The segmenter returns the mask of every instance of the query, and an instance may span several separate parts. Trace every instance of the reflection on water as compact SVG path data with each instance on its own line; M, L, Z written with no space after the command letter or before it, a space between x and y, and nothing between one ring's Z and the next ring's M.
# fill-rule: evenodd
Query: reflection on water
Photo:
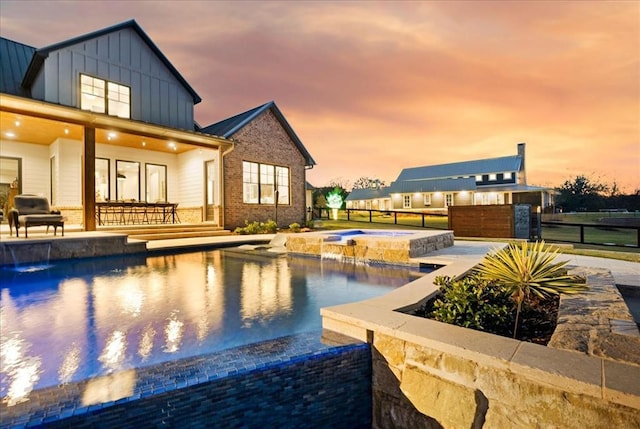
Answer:
M48 270L31 272L0 271L1 296L0 309L0 395L9 406L26 399L33 389L92 378L86 393L88 403L101 400L98 391L116 379L119 388L110 387L105 394L110 398L121 397L135 385L135 368L321 328L319 308L378 296L409 281L415 276L404 269L323 264L316 258L251 258L220 250L141 258L106 258L57 264Z

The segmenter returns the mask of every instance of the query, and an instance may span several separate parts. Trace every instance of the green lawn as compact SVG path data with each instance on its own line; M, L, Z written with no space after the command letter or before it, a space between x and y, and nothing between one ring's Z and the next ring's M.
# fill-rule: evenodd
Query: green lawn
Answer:
M616 259L634 262L640 262L640 249L636 248L618 247L607 247L591 245L583 245L576 243L569 244L559 244L558 246L560 253L574 254L607 258ZM413 226L409 225L394 225L392 216L390 222L386 223L368 223L368 216L363 217L363 221L346 221L346 213L342 219L334 220L329 220L323 219L317 222L317 229L324 229L328 230L339 229L400 229L423 230L420 226L421 222L419 220ZM562 237L570 239L579 239L579 232L565 230L558 234L566 234ZM547 241L554 241L551 238L547 239L543 229L543 238ZM446 226L446 217L441 218L437 218L440 222L444 219ZM486 241L498 241L495 239L486 239ZM585 231L585 240L588 237ZM350 218L354 219L353 214Z

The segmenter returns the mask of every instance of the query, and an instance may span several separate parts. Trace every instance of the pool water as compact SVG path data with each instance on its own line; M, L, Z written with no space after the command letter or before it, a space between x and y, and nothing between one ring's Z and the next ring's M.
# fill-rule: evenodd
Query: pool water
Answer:
M354 265L305 257L266 257L246 255L219 250L148 257L104 258L56 263L46 269L1 270L0 275L0 361L0 397L13 399L36 389L223 350L264 340L321 329L320 308L379 296L416 278L421 273L408 267Z

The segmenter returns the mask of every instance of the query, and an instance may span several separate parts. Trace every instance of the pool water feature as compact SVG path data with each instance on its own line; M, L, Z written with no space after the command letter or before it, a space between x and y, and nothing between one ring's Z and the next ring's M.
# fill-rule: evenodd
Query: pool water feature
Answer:
M27 400L33 390L123 373L145 367L225 350L262 341L321 329L320 308L379 296L407 283L421 274L412 268L356 266L304 257L269 258L215 250L148 257L105 258L56 263L48 270L22 273L5 268L1 273L0 337L3 363L0 375L0 392L4 402L10 406Z
M300 234L291 234L287 240L287 249L289 253L319 256L324 259L330 259L360 264L413 264L412 259L424 256L431 252L452 246L454 242L453 232L446 230L406 230L402 231L394 230L382 230L352 229L344 230L315 232Z

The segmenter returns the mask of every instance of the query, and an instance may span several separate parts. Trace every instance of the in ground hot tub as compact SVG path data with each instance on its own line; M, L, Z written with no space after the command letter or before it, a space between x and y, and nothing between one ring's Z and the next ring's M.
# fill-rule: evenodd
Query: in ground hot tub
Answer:
M394 264L408 264L411 258L423 256L433 251L452 246L454 242L453 231L446 230L440 231L427 230L423 231L403 230L382 230L351 229L343 230L315 232L289 235L287 241L287 249L289 253L311 255L327 258L346 260L352 259L356 262L362 262L369 263L374 262Z

